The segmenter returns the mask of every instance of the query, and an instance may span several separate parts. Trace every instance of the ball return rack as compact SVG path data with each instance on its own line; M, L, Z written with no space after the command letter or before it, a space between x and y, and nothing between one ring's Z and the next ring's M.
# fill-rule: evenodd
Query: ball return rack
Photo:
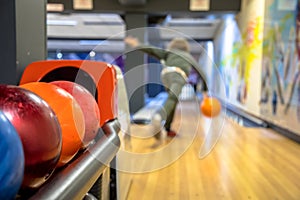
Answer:
M60 199L114 199L116 196L116 188L110 185L117 185L111 177L116 177L115 170L110 170L115 164L114 160L120 147L119 130L120 132L120 124L117 118L117 96L117 80L115 67L105 62L78 60L59 60L57 61L40 61L32 63L25 68L19 84L24 84L30 82L49 82L57 80L65 80L78 83L85 87L94 95L100 110L100 128L96 137L92 143L84 150L78 153L73 160L64 167L56 169L49 179L39 188L28 196L19 196L18 199L30 199L34 200L45 199L49 199L53 200ZM110 173L105 184L104 173ZM104 184L108 185L109 191L104 191Z

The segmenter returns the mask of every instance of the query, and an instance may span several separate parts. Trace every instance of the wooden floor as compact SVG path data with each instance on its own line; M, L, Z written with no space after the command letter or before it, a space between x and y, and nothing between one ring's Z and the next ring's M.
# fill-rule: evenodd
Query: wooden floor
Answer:
M119 172L125 179L130 180L130 185L121 185L121 199L136 200L171 200L206 199L210 200L219 199L236 199L240 200L249 199L267 200L272 199L285 200L300 199L300 145L282 136L271 130L263 128L248 128L240 126L228 118L225 121L221 136L213 151L203 159L199 159L199 151L204 138L204 131L209 125L209 120L195 113L196 104L192 102L181 102L175 119L174 126L179 132L179 136L158 147L152 145L156 143L153 137L147 137L149 126L132 125L131 131L134 136L131 140L131 148L125 152L140 156L127 157L128 166L132 165L132 173L122 172L131 170L124 169ZM196 129L197 121L200 121L200 126Z

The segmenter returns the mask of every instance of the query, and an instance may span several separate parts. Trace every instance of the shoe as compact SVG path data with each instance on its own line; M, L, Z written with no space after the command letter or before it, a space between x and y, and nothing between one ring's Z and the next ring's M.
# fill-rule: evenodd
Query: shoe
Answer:
M167 136L170 137L175 137L177 134L175 131L171 130L170 129L167 133Z

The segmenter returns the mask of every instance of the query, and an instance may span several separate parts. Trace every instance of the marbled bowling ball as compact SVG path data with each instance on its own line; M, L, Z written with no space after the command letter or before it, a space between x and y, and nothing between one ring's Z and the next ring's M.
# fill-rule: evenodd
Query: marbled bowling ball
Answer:
M55 85L49 83L41 82L30 82L19 86L31 91L35 93L45 100L53 110L57 117L61 128L62 134L62 150L60 158L57 166L59 167L63 166L71 161L80 149L82 146L82 141L84 137L85 132L85 128L84 119L83 113L79 105L72 95L63 89Z
M14 126L21 139L23 147L25 159L25 163L24 178L22 184L22 188L36 188L43 184L53 172L58 162L61 153L62 143L62 135L58 120L54 112L45 101L35 94L18 86L6 85L0 85L0 109Z
M83 141L83 148L87 147L91 141L95 138L99 128L100 118L100 113L98 105L94 97L86 88L79 84L73 82L67 81L55 81L50 83L60 87L70 93L76 100L80 106L83 112L85 121L85 135Z

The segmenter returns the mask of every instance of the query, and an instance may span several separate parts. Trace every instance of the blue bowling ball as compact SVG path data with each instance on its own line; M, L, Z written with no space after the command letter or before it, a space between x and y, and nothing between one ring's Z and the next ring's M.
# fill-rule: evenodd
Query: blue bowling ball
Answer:
M23 150L22 143L19 136L14 127L1 110L0 113L0 199L6 200L15 199L16 196L20 188L23 179L24 173L24 154Z

